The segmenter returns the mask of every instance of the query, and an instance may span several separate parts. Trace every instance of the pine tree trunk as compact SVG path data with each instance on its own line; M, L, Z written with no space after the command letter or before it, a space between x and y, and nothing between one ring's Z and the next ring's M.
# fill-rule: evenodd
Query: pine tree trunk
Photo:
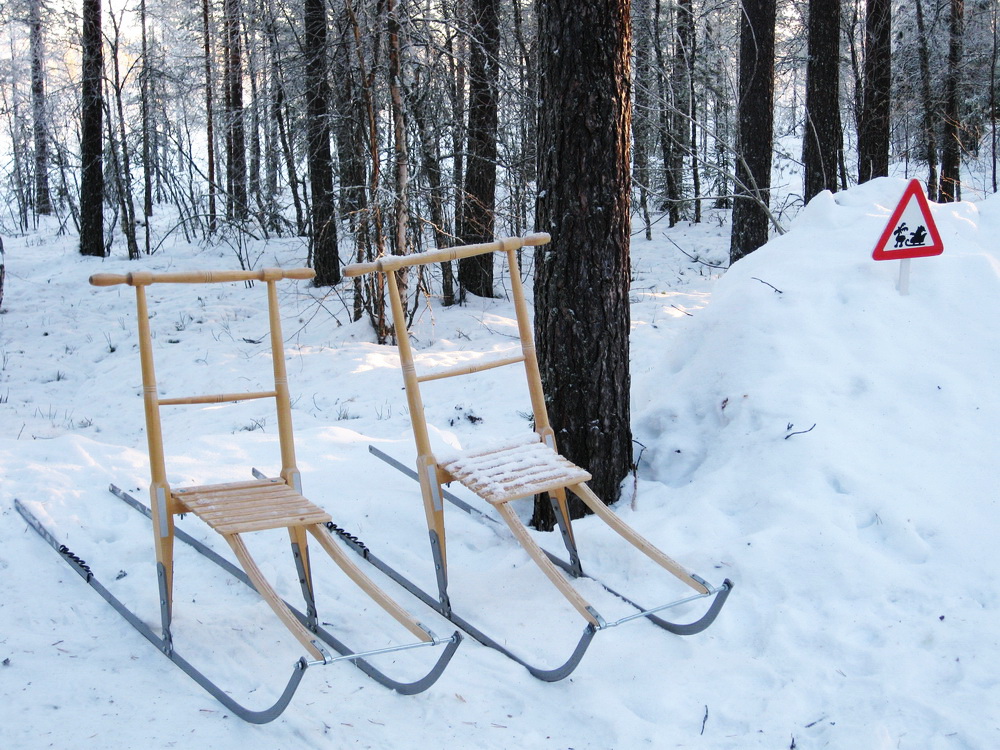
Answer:
M661 204L661 210L667 210L670 228L675 226L680 219L680 207L679 203L680 193L678 182L679 176L675 168L677 147L672 128L674 119L671 115L673 103L673 97L667 62L663 54L664 45L661 32L661 0L655 0L654 17L654 48L656 56L657 86L660 101L657 118L659 125L657 139L660 147L663 177L663 190L664 198Z
M497 0L470 0L471 24L469 83L469 122L467 132L467 158L461 219L456 231L461 244L472 244L493 241L495 222L496 164L497 155L498 87L500 33ZM462 290L481 297L493 297L493 253L459 260L459 281Z
M409 157L406 136L406 125L402 93L402 70L399 9L396 0L386 0L386 9L388 22L390 111L393 125L394 176L394 220L393 253L399 255L408 254L409 201ZM406 273L397 273L401 293L405 298L406 280Z
M454 208L456 232L462 221L462 214L464 203L463 183L465 171L464 146L465 142L466 72L469 53L467 35L462 34L449 35L446 48L449 58L453 62L449 79L449 91L452 113L452 179L454 191ZM452 261L445 261L440 265L442 276L442 299L445 306L458 303L460 295L456 289L455 272ZM455 18L463 18L466 0L451 0L451 15Z
M998 182L997 165L998 157L997 150L998 144L997 121L997 105L996 87L997 81L996 70L1000 53L1000 43L998 43L998 26L997 9L995 5L991 8L991 27L992 35L989 93L989 104L991 139L991 171L992 189L994 193L998 191Z
M804 185L804 202L808 201L823 190L837 191L837 155L839 143L839 78L840 0L810 0L808 26L808 55L806 88L805 131L803 141Z
M961 201L960 163L961 147L961 108L959 95L962 55L962 43L964 19L964 0L950 0L949 48L942 150L941 177L938 200L941 202Z
M306 134L312 202L312 256L316 275L314 281L315 286L328 286L338 283L341 277L338 251L332 156L330 140L329 107L330 91L327 73L327 24L325 0L305 0L304 11L305 73L306 93Z
M769 202L773 125L774 38L776 14L775 0L745 0L741 28L738 117L738 134L735 197L733 206L730 262L736 262L768 241L769 219L765 208Z
M697 163L693 152L696 145L692 139L692 71L694 40L694 20L691 0L678 0L676 6L676 24L674 57L672 81L673 87L673 111L671 119L671 135L674 145L672 150L671 183L674 187L672 197L677 209L677 221L683 215L689 215L687 211L681 211L685 195L684 168L685 159L690 158L693 165Z
M636 0L632 4L632 20L635 51L635 68L633 78L633 185L638 195L638 209L643 222L645 240L652 240L652 227L649 206L649 192L651 176L650 163L650 143L653 126L651 119L651 94L654 77L652 20L649 0Z
M34 188L36 212L41 215L50 215L53 210L49 185L49 150L45 111L44 58L44 50L42 33L41 0L31 0L29 8L32 107L35 183Z
M921 77L921 89L923 108L922 120L925 143L925 157L928 166L927 195L928 199L933 201L937 199L938 178L937 163L937 148L935 107L931 92L931 78L928 45L926 35L922 0L916 0L915 6L918 34L917 42Z
M104 190L103 167L103 99L102 89L103 67L103 40L101 26L101 0L83 0L83 47L81 81L81 121L80 252L84 255L103 257L105 253L103 233L103 210Z
M139 255L135 226L135 211L132 192L131 160L129 155L123 97L124 84L120 71L120 54L121 31L119 22L112 16L114 35L112 39L112 83L118 123L118 136L114 133L110 109L108 113L108 140L113 157L112 166L121 212L121 227L126 240L128 256L133 260L138 259Z
M891 0L867 0L866 12L863 107L858 137L859 163L859 182L865 182L875 177L888 176L891 84Z
M217 214L216 197L217 189L216 166L213 91L211 38L210 29L210 0L202 0L202 25L204 60L206 124L207 133L208 209L209 233L214 234L217 228Z
M148 218L153 215L152 186L152 166L150 106L150 88L149 84L150 64L150 56L147 35L147 27L146 4L145 0L140 0L139 8L141 32L141 49L142 65L140 73L140 91L142 154L143 170L143 205L144 251L147 256L150 252L151 246L150 228Z
M539 248L535 257L535 331L548 411L561 453L593 474L592 489L609 504L619 499L620 484L632 466L629 396L630 165L631 115L629 91L630 69L630 10L628 0L551 0L538 6L540 67L539 194L536 212L537 230L551 233L552 243ZM536 502L536 523L546 508ZM574 501L573 514L582 514L582 504Z
M224 0L224 40L226 129L227 183L229 195L228 217L241 221L247 218L248 208L246 146L243 99L243 68L242 64L240 0Z

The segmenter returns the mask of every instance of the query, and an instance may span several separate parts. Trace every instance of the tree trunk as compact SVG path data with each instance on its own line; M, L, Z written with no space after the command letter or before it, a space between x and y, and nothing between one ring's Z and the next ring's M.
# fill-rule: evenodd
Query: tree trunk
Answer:
M497 158L498 87L500 33L497 0L472 0L470 4L471 26L469 79L469 114L467 134L468 145L461 220L456 230L461 244L472 244L492 241L495 227L496 162ZM482 297L493 297L493 253L459 260L459 280L461 290Z
M306 225L299 190L294 144L286 125L286 114L287 108L284 81L282 75L282 62L273 9L268 5L268 31L271 48L271 115L277 131L277 137L292 198L296 220L296 236L306 236Z
M216 167L213 96L214 92L214 86L212 74L212 58L210 24L210 0L202 0L202 24L204 59L206 121L207 134L208 206L209 233L214 234L217 228L217 213L216 198L217 188Z
M650 150L651 135L654 131L652 119L652 89L654 77L652 20L649 0L636 0L632 4L632 20L635 54L635 66L633 78L633 185L638 195L638 209L642 217L645 240L652 241L652 227L649 206L649 191L651 178L650 161Z
M923 103L923 131L925 142L925 157L928 167L928 178L927 183L928 199L933 201L937 199L938 176L937 169L936 119L935 114L936 109L931 92L931 79L928 44L926 34L922 0L916 0L915 6L918 34L917 42L921 77L921 91Z
M462 222L462 213L464 206L464 191L463 184L465 173L464 147L465 141L465 121L467 60L469 53L468 37L464 34L449 35L447 48L449 59L454 61L451 73L449 91L452 109L452 144L453 150L452 171L455 196L455 222L456 230ZM460 294L456 293L455 275L452 262L447 260L441 264L443 305L452 305L459 301ZM466 0L452 0L452 17L463 18Z
M103 67L103 40L101 28L101 0L83 0L83 46L81 80L81 205L80 252L84 255L103 257L105 253L103 233L103 210L104 190L103 167L103 98L102 89Z
M675 168L677 144L672 129L674 119L671 115L674 102L668 66L663 53L664 46L661 33L661 0L655 0L654 17L654 49L656 54L657 86L660 102L658 110L658 141L660 146L662 166L664 176L662 210L667 210L669 226L674 227L680 219L680 189L678 184L679 176Z
M875 177L888 176L889 155L891 76L891 0L867 0L866 11L863 107L858 137L859 163L859 182L865 182Z
M839 144L839 80L840 0L810 0L808 24L808 51L804 141L803 146L804 178L804 201L808 202L818 193L824 190L837 191L837 156Z
M998 27L997 8L995 4L991 8L991 27L992 37L989 94L989 106L991 129L991 169L992 189L994 193L998 191L997 156L998 137L997 128L997 108L998 104L996 94L996 69L1000 52L1000 44L998 44Z
M694 223L700 223L702 219L701 178L698 152L699 148L698 113L697 100L695 88L695 72L697 57L697 37L692 10L689 7L688 12L691 16L691 45L688 56L689 113L690 123L690 151L694 213L693 219Z
M535 251L535 332L549 415L561 453L593 474L592 487L608 504L618 500L621 482L632 467L629 397L630 161L630 10L628 0L553 0L538 5L540 66L539 189L536 217L537 230L552 234L552 243ZM544 522L545 503L536 502L535 524ZM582 504L574 499L572 513L583 514Z
M44 49L42 33L41 0L31 0L29 11L32 107L35 181L34 188L36 212L41 215L50 215L53 210L49 185L49 151L47 127L45 114Z
M394 175L395 180L393 253L399 255L408 254L409 207L408 202L409 180L409 158L406 137L406 126L402 92L402 69L399 10L395 0L386 0L386 9L388 25L389 56L389 84L391 117L393 124ZM401 294L405 295L405 271L397 274Z
M768 238L769 220L766 209L769 202L773 123L774 39L776 15L775 0L744 0L741 25L736 180L732 220L730 259L733 263L766 243Z
M680 211L685 196L684 167L685 158L690 158L692 165L696 165L694 154L695 143L692 138L692 116L693 104L692 91L693 55L695 32L693 11L691 0L678 0L676 6L676 25L674 59L672 82L673 86L673 106L671 134L674 143L671 168L674 191L672 197L677 207L677 219L689 215L687 211Z
M325 0L305 0L304 13L306 120L306 134L310 183L312 196L312 256L316 275L313 283L317 286L328 286L338 283L341 277L338 250L329 111L330 88L327 73L327 22Z
M113 158L112 162L114 178L121 210L121 227L126 240L128 256L132 260L139 259L139 253L135 228L135 212L132 191L131 161L128 150L127 134L123 98L124 83L120 71L120 56L121 30L120 21L112 14L111 18L114 29L112 40L112 65L114 97L118 122L118 136L115 136L110 109L107 113L108 141Z
M451 241L451 234L446 222L442 162L438 132L433 117L433 105L428 103L427 91L420 93L411 92L408 97L408 105L415 125L420 146L420 159L421 169L427 181L429 194L428 207L436 247L447 247Z
M241 24L240 0L224 0L224 58L226 126L227 183L229 195L228 216L239 221L246 220L248 213L247 172L243 95L243 72L240 28Z
M142 65L140 73L140 95L142 143L143 181L143 207L144 249L146 256L151 252L151 242L149 219L153 215L152 187L152 167L150 105L150 88L149 84L150 64L150 57L147 34L146 0L140 0L139 8L141 32L141 49Z
M964 11L964 0L950 0L949 48L942 150L941 179L938 198L940 202L961 201L960 165L961 145L961 112L959 88L961 72Z

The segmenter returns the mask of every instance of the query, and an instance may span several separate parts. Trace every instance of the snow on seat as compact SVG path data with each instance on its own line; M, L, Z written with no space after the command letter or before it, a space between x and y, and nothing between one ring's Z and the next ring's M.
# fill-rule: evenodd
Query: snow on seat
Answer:
M457 480L481 497L495 504L589 481L592 475L569 461L542 442L537 433L527 433L498 442L473 448L439 458L438 464Z

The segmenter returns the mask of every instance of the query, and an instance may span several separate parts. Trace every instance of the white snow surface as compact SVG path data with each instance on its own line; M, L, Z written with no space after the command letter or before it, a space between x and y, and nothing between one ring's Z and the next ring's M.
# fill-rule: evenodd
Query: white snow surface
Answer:
M75 240L46 225L27 237L6 237L7 284L0 324L0 708L4 748L530 748L841 748L986 749L1000 747L1000 572L997 536L1000 525L1000 199L931 206L946 252L912 262L909 296L897 292L898 261L874 262L870 253L906 183L889 177L812 201L782 235L723 273L705 264L726 258L729 228L715 218L632 239L632 418L639 472L625 480L616 512L664 551L715 585L732 578L736 587L714 626L699 635L678 638L641 619L598 634L575 674L560 683L541 683L513 661L466 638L442 679L420 696L395 695L346 663L308 669L295 701L277 721L260 727L239 721L154 649L26 525L13 506L18 498L126 604L156 630L159 616L150 524L106 490L113 482L147 502L148 471L132 289L89 287L91 273L238 268L231 250L190 246L170 236L156 254L137 262L79 257ZM282 282L283 324L303 493L379 555L430 590L435 584L418 484L368 453L370 444L410 464L414 450L395 348L376 344L368 321L352 323L341 292ZM259 709L273 701L302 651L257 595L178 542L174 631L176 649L241 702ZM159 285L149 289L160 392L172 396L266 389L270 374L264 287ZM551 667L566 658L585 625L509 536L448 506L451 597L457 611L530 660ZM266 401L163 408L169 479L176 486L247 479L253 466L271 474L280 469L272 405ZM454 449L530 430L525 380L514 368L424 386L426 412L437 447ZM427 304L412 329L418 365L430 370L513 353L517 345L512 304L503 297L451 308ZM638 556L595 518L575 524L586 570L650 606L684 596L688 589ZM354 649L375 648L412 640L316 550L313 554L320 618ZM287 598L298 601L298 582L284 534L273 531L248 537L261 567ZM377 658L391 675L413 680L437 654L421 648ZM258 266L303 264L301 242L273 242L254 245ZM452 631L450 623L373 572L407 609L441 636ZM590 580L580 588L608 620L632 611ZM190 515L177 524L228 557L225 542ZM537 534L542 544L559 553L557 534ZM690 620L706 606L703 600L676 614Z

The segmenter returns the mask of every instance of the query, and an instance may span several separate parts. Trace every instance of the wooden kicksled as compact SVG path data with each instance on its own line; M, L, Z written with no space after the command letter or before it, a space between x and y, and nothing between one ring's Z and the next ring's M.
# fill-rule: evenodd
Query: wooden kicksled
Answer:
M481 642L504 653L529 669L535 676L545 680L563 679L575 668L596 632L642 617L671 632L684 635L700 632L713 622L733 586L729 579L717 588L689 572L622 521L587 485L592 475L559 454L548 416L516 251L522 247L547 244L548 234L535 234L487 243L438 250L405 256L387 256L370 263L349 265L342 270L347 277L380 272L386 279L417 455L415 474L420 483L438 586L437 601L397 574L397 580ZM453 612L449 597L444 501L449 500L469 511L467 504L457 500L442 486L456 480L494 507L520 544L545 575L586 622L585 630L570 659L556 669L542 669L529 664ZM418 374L408 336L404 308L395 272L404 268L459 259L495 252L506 255L520 341L520 354L443 371ZM423 382L463 376L508 365L520 365L526 375L535 432L500 440L492 445L447 455L435 455L431 448L421 391ZM636 614L608 623L574 586L571 579L584 576L568 511L567 491L579 497L594 514L628 542L693 590L693 594L680 600L646 609L608 586L604 587L637 609ZM511 506L512 501L533 497L544 492L551 497L570 561L564 561L540 548ZM687 624L670 623L655 613L703 597L715 597L707 612L697 621Z
M461 640L458 632L442 640L415 620L360 569L332 534L332 516L304 496L295 457L290 401L276 284L283 279L311 279L315 272L309 268L284 270L274 268L257 271L103 274L92 275L89 282L95 286L130 285L136 290L136 310L146 426L151 472L150 503L161 606L162 635L153 640L165 654L194 676L175 654L171 626L173 606L174 540L183 533L175 529L174 516L192 512L226 540L242 569L241 579L252 585L309 655L299 661L283 697L268 710L256 712L240 706L200 675L194 679L248 721L263 722L275 718L287 704L306 667L348 659L379 682L403 693L416 693L429 687L443 671ZM274 387L267 391L161 398L157 387L145 289L153 284L196 284L261 281L266 285ZM281 465L280 476L176 489L168 484L160 414L161 407L220 403L269 398L275 400ZM415 637L417 642L363 653L353 652L323 630L318 622L308 544L310 536L365 593ZM282 529L288 534L307 611L303 614L284 602L260 570L244 542L245 534ZM417 682L403 683L390 679L365 660L372 655L411 648L448 644L429 673ZM332 656L329 647L342 655Z

